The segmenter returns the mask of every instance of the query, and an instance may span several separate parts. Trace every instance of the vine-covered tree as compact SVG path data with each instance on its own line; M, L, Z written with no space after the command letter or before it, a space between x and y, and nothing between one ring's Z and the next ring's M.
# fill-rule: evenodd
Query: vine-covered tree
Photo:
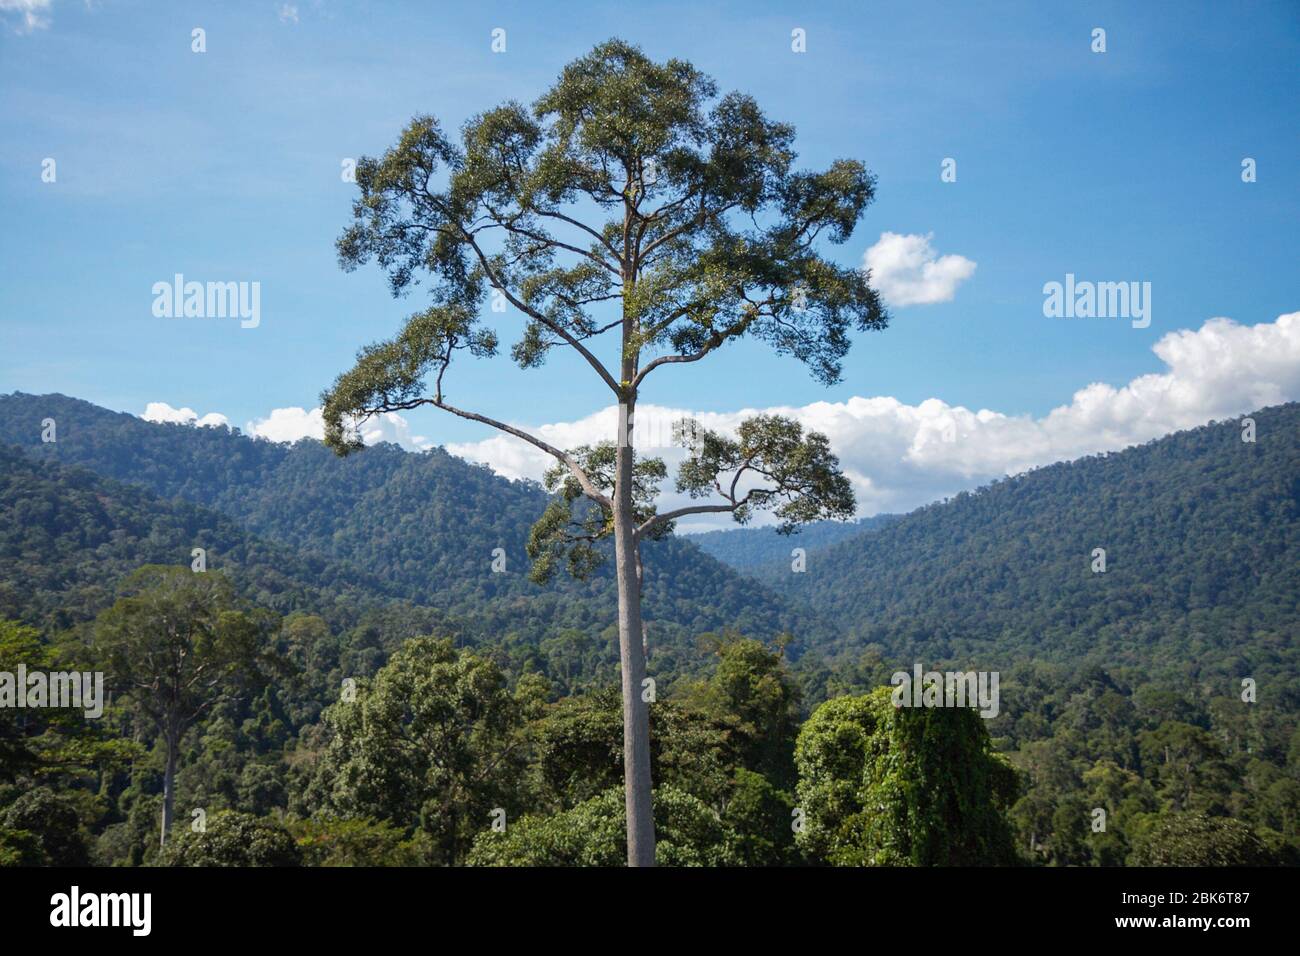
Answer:
M941 866L1010 865L1018 862L1006 813L1018 793L1019 779L1010 765L994 751L982 720L973 709L958 707L916 708L894 706L890 688L878 688L867 695L836 698L821 705L800 730L794 755L798 771L797 804L806 814L806 824L795 838L811 861L840 866L883 865Z
M633 454L634 411L650 374L666 366L695 363L747 335L801 361L825 384L837 381L853 330L884 329L888 318L864 271L830 262L816 250L822 240L844 243L874 195L874 179L860 162L840 159L821 172L796 170L793 127L767 119L753 98L735 92L719 97L715 82L682 60L654 63L633 46L612 39L569 65L531 110L513 101L471 118L456 145L433 117L417 116L383 157L358 161L354 221L337 242L345 270L375 259L398 296L430 276L430 300L392 340L368 346L323 396L326 442L342 455L362 448L359 425L372 414L430 406L495 428L552 455L557 467L545 479L557 496L533 530L528 548L535 578L545 579L561 561L582 576L599 560L599 543L612 537L618 587L628 864L652 865L655 861L640 589L640 544L670 533L676 520L693 514L728 513L742 523L760 509L773 510L786 530L811 519L852 516L853 496L826 439L781 416L756 416L729 438L684 420L675 431L691 450L676 485L699 502L663 513L653 507L665 463ZM615 436L591 447L561 449L513 425L454 403L448 371L458 352L486 358L498 353L498 333L479 319L487 296L513 309L521 324L510 355L523 369L541 366L553 349L572 349L608 389L620 412Z

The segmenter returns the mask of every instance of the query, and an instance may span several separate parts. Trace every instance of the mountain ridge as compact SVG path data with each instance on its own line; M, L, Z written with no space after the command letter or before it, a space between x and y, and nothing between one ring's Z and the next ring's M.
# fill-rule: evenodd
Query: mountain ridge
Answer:
M875 644L890 656L1004 662L1027 653L1049 660L1136 664L1158 658L1193 672L1192 661L1234 659L1230 669L1264 668L1290 674L1299 672L1284 635L1300 621L1300 522L1300 404L1291 403L1254 411L1257 440L1244 443L1239 419L1211 423L1119 451L1048 465L924 507L870 533L833 544L810 559L805 575L771 570L756 576L790 598L802 600L838 624L844 633L834 650L853 653ZM1105 571L1094 571L1098 548L1106 550Z
M752 541L786 549L804 545L798 535L781 539L762 528L725 532L739 537L714 552L749 551L752 567L728 568L686 537L647 545L645 590L652 665L672 672L699 660L698 634L733 629L770 639L788 633L792 660L809 651L838 660L870 650L890 660L965 661L992 667L1028 657L1189 670L1189 661L1209 660L1217 671L1300 672L1283 636L1299 620L1295 558L1300 542L1300 405L1292 403L1256 411L1258 441L1242 443L1238 421L1217 422L1125 449L1038 468L886 520L810 532L804 573L795 573L787 556L765 565ZM308 439L289 446L245 437L230 429L152 424L65 396L0 395L0 441L21 441L26 456L78 465L217 512L278 546L383 580L377 592L463 621L483 638L526 648L573 629L609 642L614 606L608 566L587 583L561 579L546 589L526 581L523 538L547 499L536 484L508 480L438 449L416 454L381 444L343 460ZM58 443L40 443L40 421L49 416L59 421ZM509 574L489 573L495 547L504 548ZM1107 571L1091 572L1094 548L1106 548Z
M586 583L559 576L546 588L527 581L525 543L529 526L541 515L549 496L536 483L511 481L438 448L417 454L380 444L341 460L318 442L305 439L291 445L250 438L231 428L152 423L66 396L0 395L0 441L16 445L30 458L84 467L106 478L146 488L161 499L187 501L226 516L266 540L361 569L386 581L386 594L520 635L535 643L559 627L601 632L615 623L612 568L608 562ZM681 538L646 544L645 602L651 645L674 660L693 655L696 634L730 628L770 638L789 631L803 641L829 639L830 631L811 611L793 611L765 587L729 569ZM41 422L50 417L56 421L56 442L41 442ZM498 547L505 553L505 573L493 573Z

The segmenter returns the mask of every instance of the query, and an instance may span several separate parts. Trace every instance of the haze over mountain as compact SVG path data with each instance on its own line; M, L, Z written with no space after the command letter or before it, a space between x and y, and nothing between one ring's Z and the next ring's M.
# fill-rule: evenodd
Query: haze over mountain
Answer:
M742 527L691 534L687 536L690 542L724 563L749 575L790 566L795 548L803 549L805 556L821 552L833 544L876 530L901 517L897 515L876 515L848 522L826 521L811 522L789 536L781 534L771 527Z

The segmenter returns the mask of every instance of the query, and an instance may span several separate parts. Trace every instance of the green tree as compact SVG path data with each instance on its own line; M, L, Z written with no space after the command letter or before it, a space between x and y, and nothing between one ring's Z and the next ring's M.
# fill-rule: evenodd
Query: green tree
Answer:
M555 806L568 808L597 796L621 780L623 757L618 688L610 687L556 702L538 723L532 733L536 769L543 795ZM722 802L728 789L737 754L729 739L732 726L703 711L674 700L661 699L651 713L652 761L661 784L689 793L713 805Z
M1111 761L1103 760L1083 774L1083 784L1090 789L1088 800L1089 807L1106 809L1106 829L1101 833L1093 832L1089 838L1093 860L1100 866L1123 866L1130 850L1129 837L1130 821L1139 820L1143 815L1157 811L1159 801L1152 786L1133 771L1121 768Z
M458 863L468 851L475 834L491 825L491 814L498 806L512 816L519 803L514 787L521 776L524 751L518 701L510 694L505 677L494 663L467 650L457 650L450 640L427 637L408 640L371 681L360 682L355 700L341 700L327 709L324 718L330 738L316 771L313 797L325 808L345 817L385 819L406 830L420 828L432 839L436 863Z
M354 819L313 818L288 824L302 855L304 865L323 867L362 866L417 866L423 862L419 839L407 839L404 830L385 821Z
M1087 865L1092 861L1091 830L1091 807L1083 795L1076 792L1064 797L1056 806L1052 816L1052 834L1048 847L1053 864L1060 866L1076 866Z
M584 631L576 628L565 628L557 634L542 641L539 648L550 664L553 673L563 678L565 687L572 690L575 676L581 672L586 654L594 642Z
M1225 761L1221 747L1210 733L1198 727L1178 721L1168 720L1155 730L1141 733L1137 738L1143 763L1149 776L1157 780L1160 794L1175 811L1222 809L1222 799L1230 787L1233 775L1232 769Z
M105 773L120 769L138 755L139 747L133 741L116 738L107 726L112 719L86 719L80 710L59 708L18 708L0 705L0 784L29 780L38 780L59 790L64 785L73 786L95 770ZM43 643L38 630L0 618L0 671L13 676L21 663L30 672L42 670L92 670L83 660L87 649L69 639L62 648Z
M732 787L722 814L722 821L729 828L731 843L729 855L736 864L747 866L780 866L794 863L798 856L794 845L793 814L793 799L790 794L773 786L767 778L744 768L736 769Z
M20 773L31 772L41 761L33 740L35 736L28 724L32 721L22 722L18 719L26 714L12 707L2 707L0 711L0 783L13 782ZM49 661L48 650L41 645L39 632L16 622L0 619L0 672L15 674L20 663L31 669L38 669L47 665ZM41 716L41 710L33 712L33 718ZM20 688L18 692L25 693L25 688Z
M557 496L534 527L527 547L541 581L563 560L581 577L600 560L599 543L612 538L618 591L629 865L655 863L641 599L641 543L670 533L677 519L699 513L728 513L743 523L758 509L773 509L785 530L812 519L851 517L854 498L826 439L781 416L758 416L741 424L735 439L681 421L674 434L692 448L676 486L696 499L716 499L657 514L653 506L664 463L634 455L634 416L649 374L667 366L694 363L747 335L801 361L824 383L837 382L851 331L885 328L886 313L860 268L838 266L815 251L820 241L845 242L874 195L874 179L860 162L840 159L820 173L795 170L792 126L768 120L753 99L737 92L718 97L715 82L680 59L657 64L623 41L610 40L568 66L530 111L514 101L471 118L456 146L433 117L417 116L383 157L359 160L353 223L338 240L340 262L347 270L373 259L385 270L395 295L431 274L431 305L413 314L396 338L362 349L356 364L323 395L326 442L343 454L362 448L358 424L373 414L428 405L513 435L557 460L545 482ZM620 412L613 440L566 451L501 420L452 404L447 375L456 352L487 358L499 349L496 333L480 323L479 311L491 288L496 301L514 308L522 327L510 355L523 369L541 366L553 349L572 349L607 389Z
M621 789L611 789L566 811L550 816L528 815L509 825L504 832L486 831L478 837L467 862L474 866L615 866L626 860L625 802ZM669 786L656 788L653 805L659 837L660 863L671 866L718 866L731 862L728 851L735 838L713 810L698 798Z
M71 800L56 794L47 787L37 787L24 793L0 814L0 857L5 853L5 844L19 850L17 863L21 865L84 866L89 863L89 851L81 829L79 816Z
M839 865L1009 865L1017 862L1005 813L1017 793L1016 772L992 751L981 718L970 708L894 708L890 688L880 688L866 696L837 698L820 705L800 731L795 754L798 771L797 807L804 812L804 826L795 839L813 860Z
M223 576L215 572L196 573L183 568L147 566L138 570L122 586L122 596L96 620L95 638L117 688L126 694L159 734L165 750L165 761L160 845L165 845L172 820L176 769L180 741L186 730L218 705L252 689L275 663L263 648L272 622L266 614L235 611L232 590Z
M160 860L166 866L240 867L274 867L299 866L302 862L301 852L287 828L275 821L232 811L220 811L209 817L202 832L185 828L162 852Z
M770 649L758 640L739 638L723 639L718 648L718 665L703 694L722 713L734 717L737 722L734 738L743 767L762 775L778 788L792 789L795 782L793 759L794 746L800 723L800 692L787 671L780 651Z
M1135 866L1257 866L1274 864L1275 860L1251 827L1240 821L1223 817L1214 817L1198 812L1162 814L1153 825L1134 840L1134 847L1128 862Z
M0 826L0 867L34 867L50 864L43 850L40 837L26 830L16 830Z

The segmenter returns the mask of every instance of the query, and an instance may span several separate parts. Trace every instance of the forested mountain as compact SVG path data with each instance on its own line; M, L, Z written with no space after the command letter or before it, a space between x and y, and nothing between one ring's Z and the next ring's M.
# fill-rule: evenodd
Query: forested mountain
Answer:
M793 549L800 548L809 556L823 551L832 544L870 532L898 519L898 515L886 514L845 522L825 520L809 523L791 535L782 535L773 528L731 528L687 535L687 540L725 564L744 573L757 576L774 576L790 569Z
M342 460L311 439L288 445L248 438L231 429L153 423L64 396L13 394L0 397L0 442L16 445L37 459L85 467L103 476L142 487L162 499L180 499L217 512L258 537L294 551L318 555L365 572L361 579L383 583L378 592L454 614L476 632L514 636L535 645L546 636L568 628L599 633L616 621L610 563L584 584L560 574L545 587L530 583L524 545L531 524L542 514L549 496L537 484L507 480L436 448L420 455L382 444ZM653 662L675 668L694 655L694 635L730 627L768 638L787 631L796 637L795 654L808 643L829 640L832 632L811 612L793 612L775 595L696 549L686 539L670 539L645 545L645 603ZM55 419L57 442L41 442L42 420ZM493 571L495 549L504 551L504 571ZM188 546L174 560L188 564Z
M181 500L164 500L144 489L99 476L86 469L33 460L12 447L0 445L0 618L13 618L57 632L89 620L114 600L116 584L143 564L191 565L193 548L203 548L207 571L226 574L248 601L283 614L307 609L342 627L354 625L366 610L398 604L396 589L376 576L313 553L273 544L245 531L229 517ZM424 629L446 627L447 615L425 608L418 616Z
M979 807L975 831L959 826L907 851L910 862L1008 861L1080 865L1177 862L1294 862L1300 858L1300 684L1295 651L1300 405L1255 412L1256 442L1242 442L1239 422L1215 424L1117 453L1041 469L900 517L782 538L763 530L711 535L705 547L746 560L771 591L680 540L651 545L647 587L652 616L650 667L661 689L650 719L663 861L702 864L892 861L908 831L864 838L855 822L862 807L942 793L958 779L928 759L916 740L960 739L962 800ZM0 863L601 863L619 858L621 725L609 576L540 588L525 581L522 538L546 498L536 485L505 481L440 451L416 455L383 445L341 461L311 441L284 447L224 430L151 424L61 396L0 397L0 669L75 661L117 673L110 645L127 625L132 572L146 564L159 602L183 606L210 578L186 572L194 546L207 549L209 574L230 578L237 600L215 620L258 629L279 677L240 678L178 742L177 805L211 810L210 837L181 834L167 855L156 851L165 747L133 693L124 693L99 722L0 710ZM881 695L893 672L914 662L1001 671L1001 713L990 721L939 709L914 725ZM852 760L897 748L935 788L880 790ZM465 734L429 733L412 752L404 739L451 713ZM483 823L498 806L515 822L503 838ZM791 807L805 806L815 827L792 838ZM806 572L790 570L789 547L807 548ZM57 443L40 442L42 419L57 420ZM506 549L508 573L490 572L494 547ZM1095 807L1111 814L1105 833L1090 828ZM789 625L802 646L772 640Z
M810 554L805 574L792 573L788 563L763 570L761 579L792 598L803 600L840 624L836 649L849 654L873 644L890 660L962 660L993 668L1030 657L1078 666L1086 663L1159 669L1195 680L1211 675L1295 677L1300 674L1294 637L1300 629L1300 405L1288 404L1255 412L1256 441L1244 442L1241 422L1229 421L1182 432L1124 451L1044 467L918 510L886 526ZM1105 551L1105 571L1100 569L1096 548Z
M647 613L663 667L682 666L695 634L731 627L758 636L793 633L792 658L811 646L832 657L874 645L885 659L1005 663L1031 655L1042 660L1181 668L1191 660L1225 674L1251 668L1299 674L1287 637L1299 622L1296 515L1300 484L1300 406L1292 404L1256 412L1256 442L1243 442L1238 422L1214 424L1115 453L1042 468L901 516L884 516L851 524L820 522L788 538L765 528L718 532L647 544ZM585 584L560 576L544 588L527 581L523 539L546 502L545 492L533 483L507 481L438 449L416 455L385 444L341 460L312 440L290 446L246 438L232 429L152 424L71 398L18 394L0 397L0 438L38 459L76 465L153 492L154 502L191 534L206 523L226 536L244 531L295 556L274 562L290 578L295 562L316 561L322 570L298 576L342 597L330 583L345 567L352 586L377 599L404 598L454 616L479 633L536 643L563 628L600 632L614 621L609 566ZM738 566L772 590L754 586L700 550ZM789 555L794 546L807 550L806 572L793 572ZM44 418L56 419L58 442L39 441ZM506 573L491 571L495 548L504 549ZM174 561L186 564L190 547L178 536ZM1093 570L1097 548L1105 550L1105 572Z

